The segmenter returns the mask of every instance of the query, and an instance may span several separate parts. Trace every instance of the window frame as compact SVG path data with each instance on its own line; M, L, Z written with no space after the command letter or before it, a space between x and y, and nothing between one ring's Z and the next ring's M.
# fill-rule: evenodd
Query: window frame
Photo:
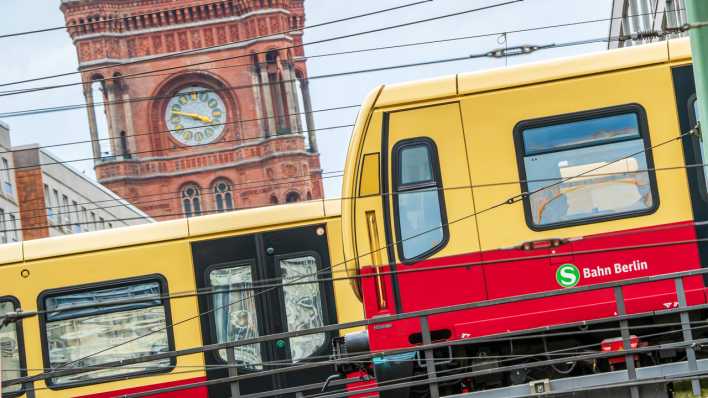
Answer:
M45 368L52 368L49 356L49 346L47 336L47 321L45 301L48 297L114 287L119 287L148 282L157 282L161 290L161 304L165 312L165 322L167 326L172 325L171 309L169 297L168 280L161 274L152 274L141 276L111 280L44 290L39 294L37 299L42 357ZM143 377L172 372L176 365L176 358L171 356L169 366L154 369L99 378L83 381L57 384L50 377L45 380L46 386L52 390L60 390L82 386L92 385L134 378ZM168 327L164 330L167 334L168 350L175 351L175 342L173 328ZM104 312L107 314L112 312Z
M649 215L657 211L660 205L660 201L652 154L649 128L645 109L639 103L630 103L621 105L550 116L520 121L514 126L513 133L520 184L523 200L524 215L527 226L533 231L544 231L574 226L592 224L620 219ZM577 122L611 116L623 115L631 113L636 114L639 137L643 144L652 201L652 206L645 209L631 211L542 225L534 224L531 208L528 192L527 176L524 161L525 153L523 132L528 129L551 126L560 124ZM565 151L573 149L586 148L636 140L637 138L621 139L610 143L606 142L600 142L596 144L568 146L559 151L550 151L535 153L535 155Z
M393 147L391 152L392 190L393 211L395 236L396 242L395 246L398 257L402 264L409 265L427 258L442 250L449 241L449 232L445 200L438 153L436 143L428 137L416 137L399 140ZM437 190L441 222L442 238L438 244L424 252L410 258L406 257L404 253L401 234L400 211L398 201L398 194L425 190L432 187ZM418 146L425 146L428 150L432 179L431 181L408 184L401 184L401 153L404 148Z
M278 279L282 284L282 269L280 265L280 260L296 259L310 256L315 259L317 266L317 272L320 273L323 269L323 265L321 257L318 252L311 250L295 252L274 256L274 261L275 271ZM325 336L324 343L308 356L300 359L297 362L292 359L291 337L287 338L286 342L289 358L292 364L307 362L311 357L326 354L330 349L331 332L320 332ZM322 318L323 326L329 325L331 321L329 318L330 310L330 305L326 299L327 289L328 288L324 280L316 276L315 281L311 282L318 284L322 309ZM288 326L287 311L285 303L285 286L281 286L277 291L279 303L282 309L281 314L281 321L284 329ZM287 333L293 332L288 329ZM312 335L317 333L307 334Z
M24 340L23 323L22 319L15 321L17 338L19 360L21 369L20 372L20 377L27 377L27 371L26 356ZM19 391L7 393L2 393L0 389L0 394L4 398L12 398L21 396L25 394L28 384L23 383ZM5 295L0 297L0 302L9 302L13 304L15 311L21 308L19 300L15 296Z
M251 271L252 283L255 286L257 282L257 262L255 258L251 258L227 262L212 264L204 269L204 279L208 284L208 289L212 289L209 294L210 298L207 302L207 309L210 314L208 317L210 339L217 344L220 344L217 333L216 321L214 315L216 308L211 297L216 294L211 283L210 275L214 270L225 269L240 267L249 267ZM265 331L263 322L266 318L260 305L257 299L257 294L253 294L256 309L256 313L258 324L258 337L265 336ZM215 358L218 363L228 365L228 362L223 359L219 353L220 350L212 350L210 354ZM248 373L261 371L263 370L254 370L241 366L237 366L240 372ZM263 342L254 344L259 344L261 352L261 362L265 362L263 358L265 351L267 348ZM259 289L255 287L251 290L255 291Z
M708 202L708 183L707 176L705 174L705 167L695 167L698 178L699 186L698 191L700 196L703 201ZM701 137L695 134L688 135L691 150L693 153L694 159L704 164L707 163L703 158L703 154L701 150L700 143ZM697 101L697 96L694 92L688 99L686 104L688 117L691 128L699 123L698 122L693 104Z

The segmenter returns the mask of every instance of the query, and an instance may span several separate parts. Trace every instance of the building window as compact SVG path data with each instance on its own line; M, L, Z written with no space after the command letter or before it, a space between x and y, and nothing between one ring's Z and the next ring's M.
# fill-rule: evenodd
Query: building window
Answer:
M7 232L7 227L5 210L4 209L0 209L0 241L3 243L7 243L7 237L8 239Z
M201 209L200 192L198 187L194 184L190 184L182 189L182 200L183 210L186 217L198 216L201 215Z
M10 232L10 236L12 237L12 241L15 242L19 241L19 229L17 223L17 219L15 215L13 214L9 214L10 220L10 226L12 230Z
M286 195L286 203L292 203L300 201L300 197L299 193L295 192L291 192Z
M84 230L82 231L87 231L89 230L88 217L88 213L86 208L82 206L81 211L81 222L83 225L82 229Z
M70 230L71 226L71 212L67 195L62 195L62 201L63 207L61 211L63 214L62 220L63 226L66 230Z
M22 343L20 333L18 330L18 323L14 322L10 322L0 329L0 356L2 372L2 381L16 379L23 376L23 372L24 362L22 357L23 351ZM14 299L2 298L0 301L0 316L17 310L18 304ZM7 387L3 385L1 396L10 396L20 392L23 386L18 384Z
M94 212L91 212L91 221L90 223L91 229L96 230L98 229L96 216Z
M6 195L12 196L13 192L12 185L11 172L9 163L7 159L3 157L2 159L3 171L3 190Z
M105 221L103 217L100 217L100 228L101 230L105 229Z
M45 205L47 217L49 221L53 221L54 217L54 212L52 206L52 197L51 197L49 188L47 184L44 184Z
M71 212L73 216L71 217L73 221L74 222L72 227L73 229L73 233L80 233L81 231L80 219L81 215L79 211L78 203L76 201L72 201L72 208Z
M226 181L220 180L215 183L214 186L215 207L217 212L222 212L226 211L233 210L233 199L231 189L231 184Z
M60 224L61 216L60 217L61 211L61 203L59 198L59 194L58 190L54 189L53 190L53 198L55 206L54 222L57 224Z
M164 284L156 280L138 282L114 282L97 287L76 289L59 293L44 294L39 298L46 312L42 319L45 354L51 368L97 366L104 363L130 359L169 351L171 347L168 324L169 320L165 301L162 297ZM70 385L85 384L97 381L122 378L130 374L166 371L171 365L169 358L145 363L138 367L119 367L72 375L55 377L48 380L49 385ZM88 354L93 354L89 365L79 360ZM130 300L130 305L109 303ZM118 349L106 349L117 344L124 344ZM111 325L106 327L97 327L97 325Z
M270 198L270 203L273 204L277 204L279 203L278 198L274 195L273 194Z
M427 256L443 247L446 241L447 235L444 207L444 198L438 166L438 161L436 147L431 139L418 138L397 143L393 151L394 206L397 222L397 239L401 241L399 248L399 257L407 260Z
M647 170L650 163L645 147L646 128L641 108L631 106L522 123L517 128L521 143L523 171L523 191L531 193L524 198L529 226L540 229L634 215L651 211L656 205L653 177Z

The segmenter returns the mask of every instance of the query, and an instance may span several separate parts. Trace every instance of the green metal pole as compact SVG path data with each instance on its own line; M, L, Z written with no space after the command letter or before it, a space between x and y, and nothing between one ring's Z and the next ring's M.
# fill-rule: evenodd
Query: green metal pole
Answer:
M695 81L697 98L697 114L702 130L702 138L708 141L708 25L700 28L694 28L689 31L692 53L694 77ZM686 6L687 17L689 24L708 22L708 0L685 0ZM703 145L703 163L708 163L708 145Z

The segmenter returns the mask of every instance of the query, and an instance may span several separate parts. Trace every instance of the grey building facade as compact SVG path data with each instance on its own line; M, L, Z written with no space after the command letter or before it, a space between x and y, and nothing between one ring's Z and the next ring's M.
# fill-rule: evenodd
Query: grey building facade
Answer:
M655 38L637 40L623 39L617 39L621 36L656 30L679 27L687 23L684 0L613 0L608 46L610 49L615 48L639 45L659 40ZM682 36L684 34L675 34L667 37L673 38Z

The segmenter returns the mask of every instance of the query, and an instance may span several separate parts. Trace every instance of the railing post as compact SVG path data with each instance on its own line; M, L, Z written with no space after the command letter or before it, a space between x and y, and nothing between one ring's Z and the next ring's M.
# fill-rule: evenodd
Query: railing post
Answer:
M686 311L680 311L680 318L683 335L683 339L685 343L692 343L693 341L692 330L690 324L690 314ZM678 305L679 310L687 307L687 302L682 278L674 278ZM697 372L697 365L695 351L692 345L686 345L686 353L689 371L690 372ZM697 397L701 397L701 388L699 378L693 378L691 381L693 395Z
M229 347L225 349L227 353L228 377L234 377L238 376L237 364L235 357L235 347ZM238 381L234 381L230 383L231 398L240 398L240 389Z
M436 373L434 355L433 350L427 348L424 352L428 379L436 378ZM421 332L423 345L429 345L432 343L429 324L427 315L420 317ZM437 382L429 382L430 396L432 398L439 398L439 391Z
M625 303L622 288L621 286L614 287L614 292L616 303L616 308L618 316L626 315ZM631 350L631 339L627 320L620 320L620 329L625 351ZM634 354L627 354L625 358L629 382L637 379L636 369L634 359ZM639 398L639 390L637 386L631 386L630 389L631 398Z

